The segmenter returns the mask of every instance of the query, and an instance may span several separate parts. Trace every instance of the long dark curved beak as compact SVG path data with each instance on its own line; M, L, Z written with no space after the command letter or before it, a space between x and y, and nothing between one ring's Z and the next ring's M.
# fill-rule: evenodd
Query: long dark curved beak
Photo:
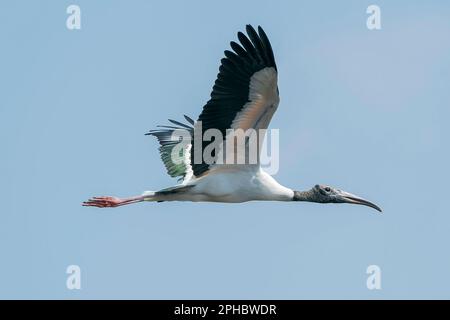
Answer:
M367 200L362 198L346 192L342 192L342 194L340 195L343 202L346 203L353 204L364 205L372 208L380 212L382 212L382 209L378 206L371 202Z

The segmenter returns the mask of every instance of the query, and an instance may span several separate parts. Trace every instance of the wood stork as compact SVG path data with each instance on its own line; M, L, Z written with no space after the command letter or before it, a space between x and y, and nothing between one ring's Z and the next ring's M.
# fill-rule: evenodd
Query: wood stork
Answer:
M209 143L203 140L199 142L192 138L197 130L196 123L201 123L203 132L209 129L218 129L227 140L227 129L259 130L266 129L279 104L279 98L277 82L277 69L271 45L263 29L258 26L258 32L250 25L246 25L247 36L240 31L237 35L240 43L230 42L233 51L226 50L209 100L203 108L197 122L184 115L187 124L173 120L169 120L173 125L160 127L156 130L151 130L148 134L156 137L160 145L159 149L161 157L169 175L173 177L180 177L181 183L175 186L157 191L146 191L141 195L128 198L106 197L94 197L83 203L84 206L102 207L116 207L144 201L199 201L237 203L255 200L291 201L306 201L320 203L348 203L368 206L382 212L378 206L358 196L326 185L316 185L308 191L296 191L281 185L270 175L261 169L260 163L226 164L217 162L194 161L194 150L203 151ZM176 130L187 130L191 139L180 151L181 161L174 161L173 149L181 141L172 136Z

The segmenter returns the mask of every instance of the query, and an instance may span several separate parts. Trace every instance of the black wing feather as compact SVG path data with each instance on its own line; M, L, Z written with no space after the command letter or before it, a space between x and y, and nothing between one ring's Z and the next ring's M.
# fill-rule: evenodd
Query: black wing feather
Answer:
M261 27L258 27L258 34L252 26L247 25L246 29L248 37L241 32L238 32L238 37L240 44L232 41L230 45L233 52L227 50L224 54L226 56L221 61L221 65L211 94L211 98L203 108L204 109L197 120L202 122L202 130L205 131L212 128L219 129L224 137L226 133L226 129L230 128L232 122L237 114L244 106L248 102L250 78L257 72L267 67L272 67L276 69L275 61L271 45L265 33ZM194 163L194 152L191 152L191 162L194 175L198 176L209 170L209 165L203 162L198 164ZM201 147L203 155L204 148L208 145L209 141L203 141ZM196 148L194 140L192 148Z

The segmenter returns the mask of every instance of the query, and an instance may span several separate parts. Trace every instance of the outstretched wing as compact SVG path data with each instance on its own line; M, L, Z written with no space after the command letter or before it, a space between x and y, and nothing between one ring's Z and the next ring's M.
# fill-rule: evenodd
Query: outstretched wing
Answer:
M190 158L191 140L193 136L194 126L195 122L188 116L184 115L184 117L189 124L185 124L171 119L168 120L174 125L168 125L158 126L159 129L151 130L145 135L151 135L156 137L160 145L159 150L161 158L166 168L168 174L172 177L180 177L179 180L188 181L192 176L192 168L190 162ZM189 139L188 143L180 144L181 138L180 133L184 133ZM174 149L177 145L181 147L178 153Z
M246 25L247 37L241 32L237 33L240 44L233 42L229 43L233 51L225 50L225 57L221 61L221 66L211 94L211 98L204 107L198 119L199 124L201 121L202 132L211 129L218 129L225 138L227 129L266 129L278 105L279 101L277 82L277 69L271 45L263 29L258 26L258 34L252 26ZM194 159L194 152L191 152L191 159L193 174L198 177L210 169L211 163L206 163L203 158L198 164ZM203 156L203 150L211 142L202 140L201 151ZM194 139L192 148L197 152L197 146Z

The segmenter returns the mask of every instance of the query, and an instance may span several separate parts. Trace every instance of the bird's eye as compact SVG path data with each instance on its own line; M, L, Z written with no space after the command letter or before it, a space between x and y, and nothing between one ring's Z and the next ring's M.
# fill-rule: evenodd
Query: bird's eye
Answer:
M329 187L325 187L325 191L330 192L331 190L331 188Z

